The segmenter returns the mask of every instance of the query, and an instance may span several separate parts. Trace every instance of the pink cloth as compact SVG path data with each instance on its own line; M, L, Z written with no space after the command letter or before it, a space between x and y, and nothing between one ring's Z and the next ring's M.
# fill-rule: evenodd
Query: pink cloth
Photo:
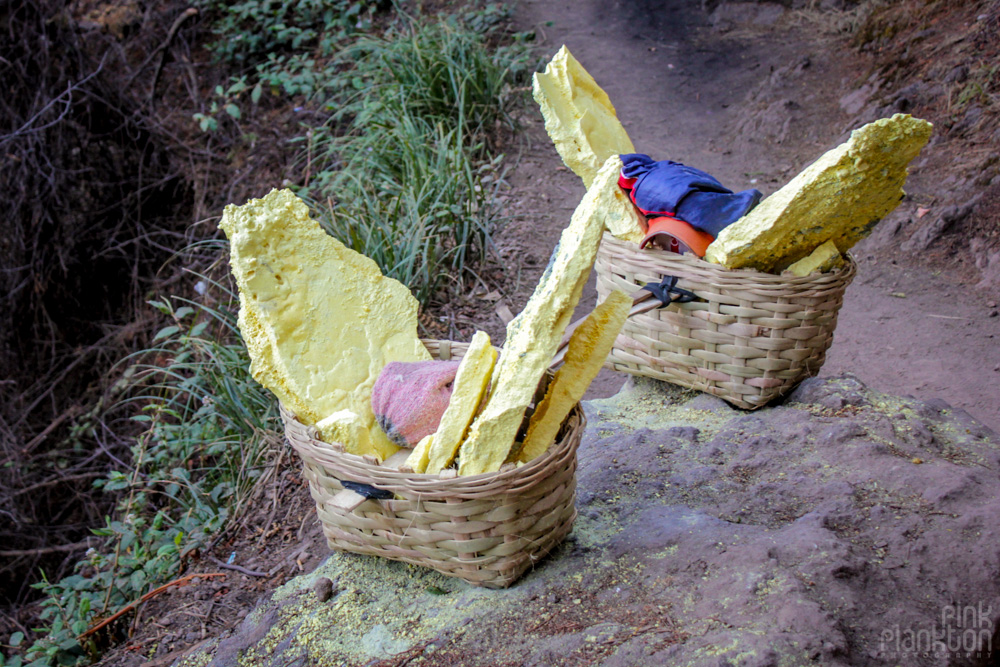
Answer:
M373 412L379 424L387 435L397 444L403 447L413 448L424 437L435 432L451 397L452 387L459 365L459 361L423 361L419 362L391 362L384 367L374 385L371 399Z

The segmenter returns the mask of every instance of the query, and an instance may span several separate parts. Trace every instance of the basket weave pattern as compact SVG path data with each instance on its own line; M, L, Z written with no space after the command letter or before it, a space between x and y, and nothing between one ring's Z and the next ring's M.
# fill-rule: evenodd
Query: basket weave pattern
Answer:
M304 425L282 408L286 437L303 460L304 470L329 546L333 549L377 556L428 567L484 587L503 588L513 583L519 576L558 544L569 532L576 517L575 502L576 452L586 421L578 405L569 416L556 443L545 454L519 467L508 465L497 472L459 478L453 468L438 475L411 473L380 466L374 457L346 454L342 445L322 442L314 426ZM331 501L343 488L341 480L358 482L395 493L395 499L368 500L349 512ZM442 341L424 341L434 357L445 360L462 357L468 345Z
M650 282L660 282L664 276L678 276L677 287L693 291L701 300L675 304L629 317L606 363L615 370L649 377L716 395L739 407L755 409L790 391L798 382L817 373L824 362L826 350L830 347L844 293L857 271L852 258L838 271L801 277L775 275L749 270L733 270L686 255L637 247L605 233L595 264L598 296L602 300L614 289L631 293Z

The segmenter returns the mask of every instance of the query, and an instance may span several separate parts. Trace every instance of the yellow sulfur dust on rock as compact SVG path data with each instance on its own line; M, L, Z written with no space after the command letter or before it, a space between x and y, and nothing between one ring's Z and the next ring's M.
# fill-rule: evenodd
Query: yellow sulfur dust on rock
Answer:
M353 453L370 453L385 459L398 449L376 425L370 402L371 389L381 369L390 361L418 361L430 358L416 334L418 304L403 284L382 275L374 262L329 236L309 215L307 206L291 192L283 189L241 206L227 205L220 227L226 232L231 244L231 267L240 292L239 326L251 356L251 374L306 424L315 424L346 408L356 414L370 434L370 449Z
M806 276L814 272L823 273L833 270L843 264L843 257L835 244L832 240L824 243L815 249L811 254L789 266L785 271L797 276Z
M555 375L546 393L531 419L521 452L518 457L520 461L527 462L544 453L553 443L563 422L570 411L582 398L588 387L603 365L633 305L632 299L623 292L614 290L580 325L570 338L564 364Z
M598 171L610 156L636 152L633 145L617 116L608 96L564 45L548 64L544 72L535 74L533 80L533 97L539 105L545 121L545 127L564 163L582 179L586 187L590 187ZM610 231L618 237L638 243L643 237L640 215L624 194L620 192L621 211L609 217L607 225Z
M318 421L315 425L320 432L322 439L326 442L343 444L347 452L360 455L374 453L370 432L358 414L348 409L344 409L334 413Z
M422 473L426 471L428 464L428 456L432 446L434 435L432 434L426 436L419 441L405 461L405 465L409 467L416 473Z
M497 356L497 350L492 346L489 336L484 332L478 330L471 340L469 348L460 364L454 381L452 394L447 408L434 435L434 440L429 452L426 473L437 474L452 463L464 436L477 410L488 387Z
M507 457L528 405L557 348L591 270L607 219L616 209L614 196L619 189L617 183L621 162L617 155L607 160L575 211L557 246L539 283L524 309L507 327L507 337L492 377L492 388L484 409L474 422L467 440L461 445L459 475L469 475L498 470Z
M879 120L854 131L848 141L827 153L741 219L724 229L708 249L705 259L732 268L747 267L774 273L807 256L826 241L832 241L842 254L868 234L876 223L897 206L904 193L902 188L907 175L906 167L928 141L932 128L931 123L903 114L896 114L891 118Z

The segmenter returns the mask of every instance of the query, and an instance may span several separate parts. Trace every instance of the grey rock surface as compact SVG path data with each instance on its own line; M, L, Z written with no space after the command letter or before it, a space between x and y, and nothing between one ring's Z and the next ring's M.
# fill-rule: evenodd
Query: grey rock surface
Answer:
M644 665L754 666L815 665L998 665L1000 596L1000 437L964 413L940 401L923 402L873 393L852 376L806 380L783 404L752 412L733 409L721 400L641 379L629 382L616 397L584 404L590 421L579 452L578 519L571 538L509 590L485 590L409 565L349 554L334 554L312 574L290 581L253 612L232 635L185 659L182 665L601 665L609 667ZM332 581L330 598L316 595L316 581Z

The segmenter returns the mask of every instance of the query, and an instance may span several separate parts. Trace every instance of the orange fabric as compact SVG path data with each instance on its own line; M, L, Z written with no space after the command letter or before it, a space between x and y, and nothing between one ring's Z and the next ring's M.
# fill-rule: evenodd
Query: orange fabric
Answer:
M710 234L696 229L684 221L672 217L662 216L649 220L647 233L640 245L642 249L656 240L659 244L669 247L668 242L674 239L684 244L698 257L704 257L708 247L715 239Z

